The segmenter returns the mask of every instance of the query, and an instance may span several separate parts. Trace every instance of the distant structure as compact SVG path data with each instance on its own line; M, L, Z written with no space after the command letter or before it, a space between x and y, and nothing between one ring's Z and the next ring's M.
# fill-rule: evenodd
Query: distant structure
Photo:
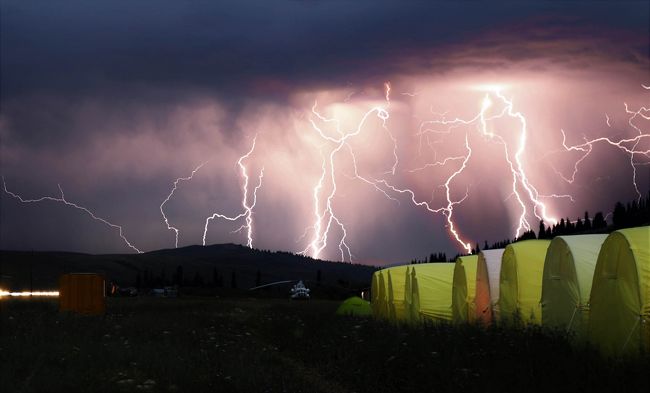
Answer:
M105 302L106 294L105 281L103 276L95 273L70 273L61 275L59 283L59 307L60 311L67 311L82 314L93 315L104 314L105 310Z
M309 292L310 294L310 289L306 288L302 280L301 280L296 284L295 284L291 290L291 299L296 300L308 300L310 297Z

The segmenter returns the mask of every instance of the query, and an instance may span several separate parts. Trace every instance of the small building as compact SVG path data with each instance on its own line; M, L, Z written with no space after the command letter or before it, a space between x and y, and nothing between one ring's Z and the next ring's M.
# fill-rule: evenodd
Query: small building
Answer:
M67 311L90 315L96 315L105 313L105 303L106 293L105 280L102 275L94 273L69 273L61 276L59 282L59 307L60 311Z

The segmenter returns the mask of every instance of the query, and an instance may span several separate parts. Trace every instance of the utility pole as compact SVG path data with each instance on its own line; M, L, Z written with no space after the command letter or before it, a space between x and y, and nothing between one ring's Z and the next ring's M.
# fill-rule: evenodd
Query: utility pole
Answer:
M29 279L30 283L30 297L32 297L33 291L33 265L34 251L32 250L30 261Z

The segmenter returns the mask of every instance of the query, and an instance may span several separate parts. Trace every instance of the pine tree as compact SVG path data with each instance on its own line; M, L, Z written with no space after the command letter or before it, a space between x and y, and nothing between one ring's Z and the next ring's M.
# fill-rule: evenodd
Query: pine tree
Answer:
M183 271L183 267L180 265L178 265L176 269L175 279L174 280L176 285L181 286L182 286L184 282Z
M199 271L196 271L193 280L193 286L198 287L204 286L203 285L203 278Z
M624 205L620 202L617 202L614 209L612 219L614 227L618 229L619 228L623 228L625 224L626 220L626 209Z
M545 238L546 229L545 228L544 221L542 220L540 220L538 235L538 238L542 239Z
M231 277L231 288L236 289L237 287L236 273L233 270Z
M580 233L584 231L584 226L582 221L581 218L578 218L575 225L575 231L576 233Z
M607 224L603 216L602 212L597 212L594 217L592 224L593 229L603 229L607 227Z
M592 226L589 217L588 211L585 211L584 218L584 229L587 231L591 230Z

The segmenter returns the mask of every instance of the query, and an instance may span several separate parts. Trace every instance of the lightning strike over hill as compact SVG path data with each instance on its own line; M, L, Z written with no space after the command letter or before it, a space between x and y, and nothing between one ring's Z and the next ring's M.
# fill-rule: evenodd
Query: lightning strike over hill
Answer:
M173 230L175 233L175 248L178 248L179 230L175 227L170 225L169 221L165 213L163 208L166 203L170 200L176 190L180 181L187 181L191 180L198 170L200 170L208 161L202 163L198 166L191 172L190 176L177 178L173 184L173 188L165 199L160 206L160 211L168 230Z
M333 224L339 227L342 233L338 246L341 256L341 260L347 260L352 261L353 257L350 247L346 241L348 233L344 224L337 216L332 204L337 192L336 171L336 155L346 147L352 158L355 177L367 184L373 185L374 188L393 200L372 181L359 175L356 156L352 146L348 143L350 139L361 134L366 123L373 114L381 121L382 127L386 132L393 143L393 152L394 160L391 169L384 173L390 173L394 174L398 163L396 140L388 128L386 123L390 115L384 106L374 106L364 114L354 130L347 132L342 131L340 121L335 118L327 118L317 111L317 101L312 107L312 116L309 120L313 128L321 138L335 145L328 157L323 157L321 175L312 193L315 219L314 224L305 231L305 236L310 229L314 232L310 244L299 254L310 255L314 258L319 258L321 254L328 244L328 237ZM314 119L315 118L325 124L329 123L334 124L337 137L328 136ZM326 180L329 181L330 192L325 198L324 207L321 199ZM388 107L390 104L390 83L384 83L385 91L385 97Z
M122 227L112 223L100 217L96 216L93 212L86 208L69 201L65 197L62 187L58 185L59 190L61 195L60 198L47 196L34 199L25 199L18 195L8 190L4 177L2 177L4 192L23 203L36 203L46 201L58 202L82 211L89 215L93 220L98 221L114 229L118 230L119 235L128 247L138 253L142 253L143 252L136 247L124 236Z
M446 120L443 115L441 120L429 120L421 123L417 135L420 139L420 147L422 143L422 138L426 136L429 147L433 148L428 138L430 134L444 135L453 133L458 127L474 125L480 134L488 140L503 145L504 151L504 159L509 166L512 178L512 193L521 209L517 227L515 231L516 238L524 231L530 230L531 226L527 218L528 212L527 202L532 205L532 213L538 219L554 224L558 220L548 215L546 206L540 199L544 197L551 198L573 198L569 195L540 195L536 187L530 182L523 165L523 156L526 146L528 129L526 119L522 113L514 110L513 102L501 93L502 86L485 85L479 88L487 92L483 99L480 111L475 117L467 120L456 118L452 120ZM456 229L452 218L454 206L459 204L468 196L467 191L463 199L456 201L451 201L450 190L450 183L452 179L464 171L471 156L471 149L466 135L465 143L468 155L448 157L441 161L426 164L410 171L415 172L420 171L433 167L444 166L452 161L462 161L460 168L450 176L444 184L446 191L447 204L445 208L433 209L426 205L430 212L443 212L447 220L447 226L451 234L456 240L467 252L471 251L470 243L463 240ZM488 122L506 117L516 120L520 125L518 132L517 146L513 149L503 136L488 130ZM493 105L490 92L504 105L499 112L490 115L488 111ZM411 193L413 203L416 199L412 190L399 190L391 186L394 191ZM425 202L417 202L419 206Z
M206 218L202 241L202 243L205 247L208 228L210 223L214 219L219 218L233 222L238 220L244 218L245 223L232 233L236 233L246 229L247 241L247 246L252 249L253 239L253 211L257 202L257 192L261 187L264 174L264 166L260 171L257 184L254 188L252 194L252 203L249 203L249 176L246 167L243 162L250 157L255 149L257 134L253 139L252 147L249 151L238 159L237 164L240 169L241 175L244 180L242 187L242 199L241 203L244 211L234 216L229 216L216 212Z

